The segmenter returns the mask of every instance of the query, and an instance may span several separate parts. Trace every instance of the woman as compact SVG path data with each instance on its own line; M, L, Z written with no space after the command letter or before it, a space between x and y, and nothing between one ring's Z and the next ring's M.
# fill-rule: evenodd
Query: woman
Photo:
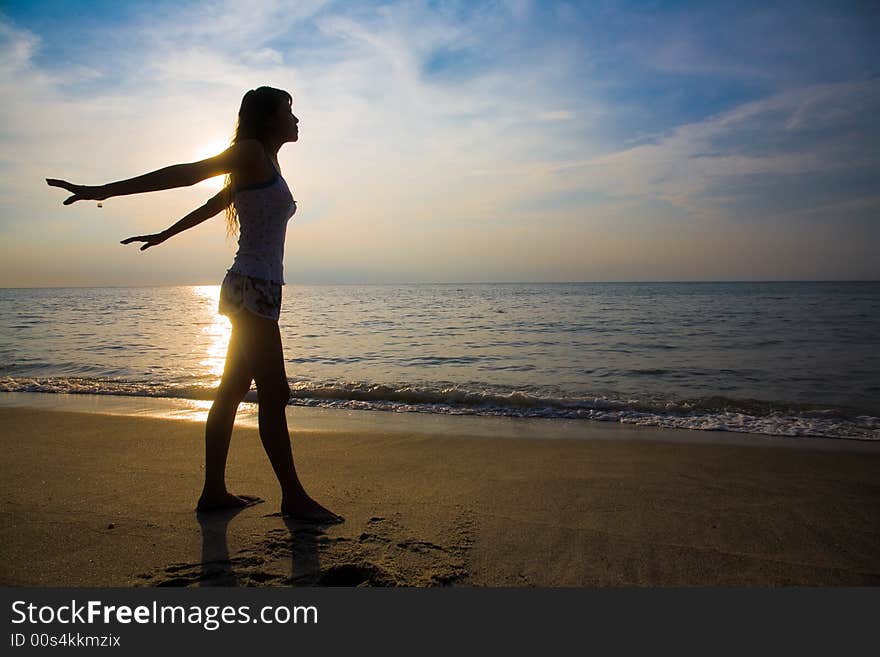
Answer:
M223 376L207 419L205 445L205 485L196 509L206 511L240 507L261 502L259 498L228 493L225 483L225 467L236 411L254 379L258 389L260 437L282 489L281 513L303 521L327 523L344 520L312 499L305 491L295 471L285 413L290 393L286 375L278 322L281 300L283 246L287 223L297 206L279 170L277 155L282 144L298 140L298 120L292 113L292 98L286 91L265 87L246 92L239 111L238 122L231 147L215 157L193 163L173 165L138 177L99 186L75 185L62 180L47 179L47 183L73 193L63 202L65 206L80 200L102 200L112 197L188 186L223 173L228 174L225 188L202 206L162 233L126 238L122 243L143 242L142 251L202 222L226 208L230 232L240 223L239 249L221 287L219 312L230 317L232 328Z

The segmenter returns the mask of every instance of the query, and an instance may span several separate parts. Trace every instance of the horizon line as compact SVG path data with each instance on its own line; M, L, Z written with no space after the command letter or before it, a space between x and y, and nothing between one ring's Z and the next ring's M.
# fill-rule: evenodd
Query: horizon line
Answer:
M445 282L440 281L428 282L337 282L285 283L284 286L333 286L337 285L352 286L416 285L582 285L621 284L675 284L760 283L879 283L880 277L871 279L698 279L687 280L673 279L651 280L611 280L589 281L491 281ZM86 289L176 287L205 287L214 286L219 287L220 283L177 283L175 284L139 284L117 285L74 285L0 286L1 290L40 289Z

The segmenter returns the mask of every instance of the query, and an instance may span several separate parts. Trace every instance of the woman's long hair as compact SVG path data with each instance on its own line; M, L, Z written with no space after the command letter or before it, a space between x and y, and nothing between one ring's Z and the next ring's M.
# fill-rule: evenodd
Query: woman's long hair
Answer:
M241 140L253 138L258 139L266 148L268 139L276 131L276 123L277 110L282 101L292 105L292 97L288 92L278 89L265 86L250 90L243 97L238 115L236 127L231 141L230 146ZM232 174L227 174L223 191L226 204L225 209L227 220L227 238L237 232L239 227L238 217L233 201Z

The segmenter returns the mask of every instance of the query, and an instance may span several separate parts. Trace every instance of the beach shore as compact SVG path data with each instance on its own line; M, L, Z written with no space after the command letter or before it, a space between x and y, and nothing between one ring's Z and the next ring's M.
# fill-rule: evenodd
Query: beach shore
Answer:
M295 525L278 515L281 494L254 427L235 426L226 481L231 492L260 495L266 502L233 514L200 516L193 510L202 485L204 425L200 422L28 408L0 408L3 520L0 526L0 584L10 586L400 585L405 586L745 586L880 585L880 445L834 448L831 441L765 440L688 431L630 428L584 423L586 437L535 438L534 421L526 438L512 430L470 431L480 419L445 418L443 431L410 417L407 430L384 431L380 420L356 427L291 421L294 453L301 479L314 497L346 518L345 524L320 528Z

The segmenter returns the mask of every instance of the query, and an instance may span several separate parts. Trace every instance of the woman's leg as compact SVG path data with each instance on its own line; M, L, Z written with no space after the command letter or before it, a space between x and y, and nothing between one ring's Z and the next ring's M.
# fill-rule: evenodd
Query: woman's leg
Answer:
M227 492L225 481L225 473L228 451L237 408L249 390L252 379L241 338L242 331L237 325L237 321L233 319L233 326L229 342L223 376L207 418L205 436L205 485L197 509L204 510L242 506L261 500L252 496L236 496Z
M243 310L239 315L242 345L249 363L249 369L257 385L259 405L259 430L262 443L282 489L282 513L303 520L319 522L337 522L343 520L313 500L305 491L295 470L285 411L290 394L285 368L280 332L277 322Z

